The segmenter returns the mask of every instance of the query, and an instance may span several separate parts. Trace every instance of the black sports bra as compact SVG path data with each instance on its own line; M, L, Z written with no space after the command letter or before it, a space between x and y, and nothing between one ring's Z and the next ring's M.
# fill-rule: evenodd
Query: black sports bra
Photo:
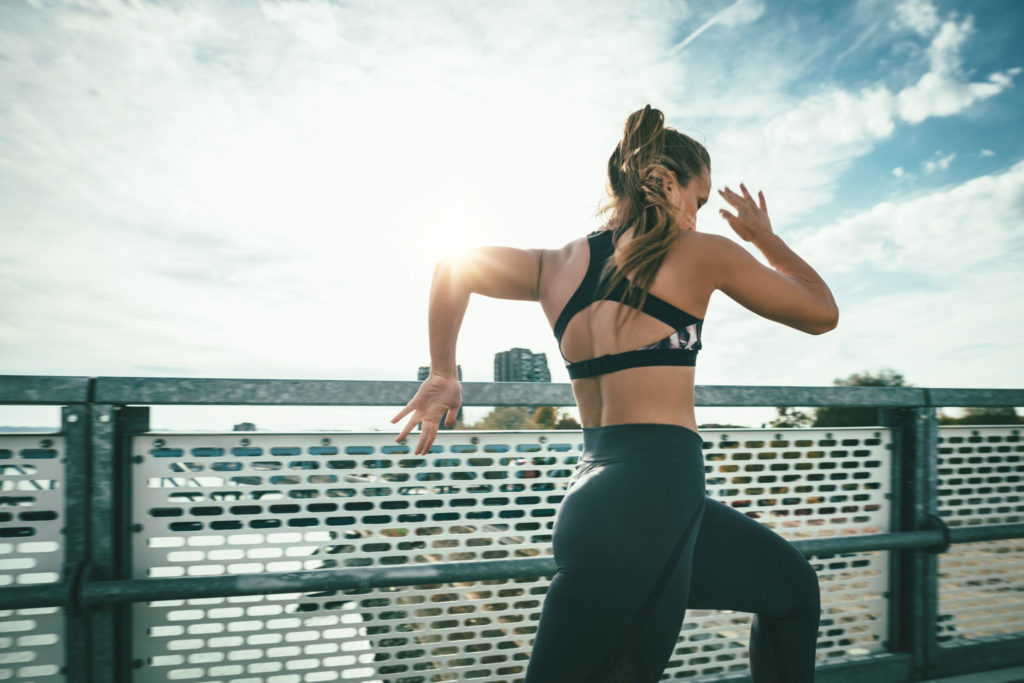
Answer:
M670 304L649 292L641 311L673 327L675 331L661 340L630 351L605 355L577 362L570 362L562 355L571 379L590 377L633 367L668 365L695 366L697 354L701 347L700 336L703 321ZM613 255L612 230L590 232L587 236L590 253L590 261L582 282L564 307L555 323L554 330L561 355L561 339L570 320L590 304L602 298L620 302L628 282L624 279L604 297L599 296L599 279L605 261Z

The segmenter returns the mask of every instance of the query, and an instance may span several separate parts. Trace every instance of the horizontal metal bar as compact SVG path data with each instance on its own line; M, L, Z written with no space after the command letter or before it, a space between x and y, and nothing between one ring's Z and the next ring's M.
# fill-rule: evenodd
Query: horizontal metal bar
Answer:
M797 540L790 543L805 556L816 556L830 554L902 549L925 548L939 546L943 541L942 533L937 530L923 530L877 534L870 534L820 539Z
M856 657L853 661L847 661L827 663L817 663L814 672L814 683L862 683L866 681L895 682L911 681L912 660L908 653L882 653ZM736 673L729 675L720 674L710 679L716 683L752 683L750 673Z
M387 406L404 405L421 385L418 381L250 379L208 378L99 377L95 378L27 375L0 375L0 404L68 404L85 402L152 405L169 404L196 405L324 405ZM841 406L856 407L971 406L1024 406L1024 389L930 389L911 387L881 387L697 386L695 398L696 405L707 407ZM463 382L463 397L465 406L530 405L572 406L575 402L570 384L527 382ZM90 381L94 389L90 397Z
M61 582L20 586L7 586L0 588L0 610L33 608L40 607L65 606L68 602L70 594L70 583L66 581Z
M925 389L909 387L857 387L837 386L815 387L767 386L705 386L695 387L695 405L707 407L764 407L787 406L812 407L819 406L870 407L909 407L927 405L927 394Z
M171 599L184 599L226 596L357 589L366 590L371 588L514 578L530 578L553 575L557 570L553 556L545 558L465 562L434 563L389 567L375 567L205 577L108 581L83 585L82 604L103 604Z
M930 398L930 405L938 406L963 407L994 406L1024 406L1024 390L1018 389L975 389L938 388L929 390Z
M405 404L421 385L417 381L294 380L100 377L96 379L95 401L101 403L132 404L330 405L388 406ZM867 406L894 407L927 405L927 394L924 389L905 387L776 387L740 386L697 386L695 400L698 406L746 407L755 406ZM462 386L464 406L521 405L571 406L576 403L570 384L527 382L463 382Z
M76 376L4 375L0 375L0 404L49 404L62 405L84 403L88 402L91 378Z
M99 403L132 404L306 405L396 406L405 404L417 391L421 383L413 381L294 380L100 377L96 379L95 401ZM463 406L518 405L542 405L563 406L576 405L570 384L522 382L463 382Z
M953 544L986 541L1001 540L1015 538L1024 538L1024 523L1016 523L1012 524L1005 524L981 526L959 527L950 527L950 539Z
M530 578L553 575L556 569L553 557L544 558L419 564L415 565L201 577L139 579L89 582L81 588L81 604L95 605L156 600L201 598L225 596L354 589L497 579ZM939 546L942 542L942 533L936 530L926 530L792 541L796 549L806 556ZM68 597L67 585L62 583L0 588L0 610L64 605ZM1024 523L953 530L954 538L960 535L966 541L1024 538Z
M1019 632L1013 635L1006 634L996 638L973 642L968 638L940 645L937 650L935 660L935 670L945 676L965 676L987 672L992 672L992 676L978 676L977 681L1006 681L1011 683L1022 680L1016 675L1012 678L1000 676L997 670L1007 668L1024 666L1024 633Z

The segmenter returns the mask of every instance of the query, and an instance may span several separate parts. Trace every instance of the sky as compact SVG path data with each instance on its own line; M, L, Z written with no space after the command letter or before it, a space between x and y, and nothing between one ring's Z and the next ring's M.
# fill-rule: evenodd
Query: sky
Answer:
M605 164L629 113L649 103L710 150L713 188L740 183L764 191L775 230L829 282L841 311L838 328L816 337L767 321L715 292L705 322L697 384L823 386L856 372L893 368L920 387L1024 387L1024 52L1024 2L1000 1L887 0L515 1L200 1L8 0L0 7L0 374L409 380L428 362L427 299L432 267L444 254L484 245L557 248L599 227ZM493 354L516 346L547 354L553 382L569 382L552 333L538 304L472 296L456 353L466 381L492 381ZM154 407L154 427L227 429L243 419L269 429L388 429L396 409ZM55 424L56 408L0 406L0 425ZM715 192L698 217L698 229L736 238L717 211L725 205ZM712 411L698 409L698 421L720 421Z

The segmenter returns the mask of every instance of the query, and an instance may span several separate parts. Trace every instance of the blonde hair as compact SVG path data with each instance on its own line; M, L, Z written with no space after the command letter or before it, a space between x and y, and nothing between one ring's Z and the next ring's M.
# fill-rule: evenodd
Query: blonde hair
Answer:
M666 193L666 183L672 179L684 186L694 177L710 171L710 157L703 145L670 127L666 129L662 112L647 105L643 109L633 112L627 119L622 138L611 154L608 164L608 187L610 198L602 212L610 215L608 222L613 225L613 244L617 244L624 231L633 227L633 237L607 261L601 275L601 282L606 282L605 297L629 274L633 276L625 291L621 303L631 302L637 309L643 306L655 277L670 247L678 235L672 216L672 208Z

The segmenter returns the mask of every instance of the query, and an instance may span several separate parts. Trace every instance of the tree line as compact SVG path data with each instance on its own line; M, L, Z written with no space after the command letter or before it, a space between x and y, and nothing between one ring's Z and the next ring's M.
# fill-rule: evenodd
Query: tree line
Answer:
M791 407L777 407L777 416L766 425L772 427L843 427L870 426L879 424L879 409L872 407L857 407L825 406L806 411ZM1019 416L1013 406L999 407L969 407L964 409L964 416L954 417L939 409L938 420L941 425L995 425L1024 423L1024 417ZM845 378L838 378L833 381L834 386L896 387L913 386L907 382L902 374L892 369L883 369L876 372L855 373Z

